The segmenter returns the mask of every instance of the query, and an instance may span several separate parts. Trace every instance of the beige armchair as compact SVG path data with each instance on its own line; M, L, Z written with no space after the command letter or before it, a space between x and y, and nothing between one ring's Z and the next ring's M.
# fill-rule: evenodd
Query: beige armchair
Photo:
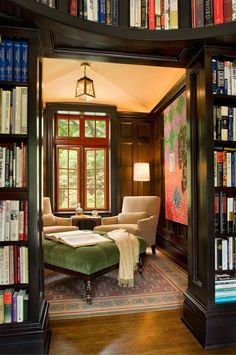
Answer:
M96 226L93 230L107 232L116 229L124 228L129 232L135 235L138 235L142 237L147 241L148 245L152 247L152 252L155 253L156 231L159 217L160 209L160 197L156 196L125 196L123 200L122 208L122 212L116 216L109 217L105 217L101 219L101 226Z
M51 207L50 198L48 197L44 197L43 200L43 213L42 217L43 223L43 232L44 234L51 233L69 231L76 230L79 228L75 226L72 226L72 222L71 218L69 218L57 217L53 215Z

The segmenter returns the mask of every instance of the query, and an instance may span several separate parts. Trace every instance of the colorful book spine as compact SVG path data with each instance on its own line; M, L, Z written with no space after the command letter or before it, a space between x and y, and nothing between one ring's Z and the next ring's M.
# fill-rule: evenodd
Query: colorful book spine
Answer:
M224 23L224 19L223 6L223 0L214 0L214 5L213 3L214 11L214 24L216 25Z
M223 3L223 9L224 23L227 23L232 22L232 0L224 0Z
M72 17L73 16L77 17L78 8L77 1L78 0L70 0L69 5L69 13Z
M98 22L102 24L105 24L106 22L106 0L98 0Z
M4 323L11 323L12 321L12 297L13 289L5 289L4 294Z
M148 5L148 27L150 30L154 30L155 28L155 0L149 0Z

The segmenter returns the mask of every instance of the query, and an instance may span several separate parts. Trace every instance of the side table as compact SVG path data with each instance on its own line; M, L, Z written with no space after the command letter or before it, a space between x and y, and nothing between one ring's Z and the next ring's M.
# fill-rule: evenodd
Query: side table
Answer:
M79 227L80 230L93 230L95 226L97 226L101 225L101 216L95 217L84 215L75 215L71 217L72 221L72 225L75 226Z

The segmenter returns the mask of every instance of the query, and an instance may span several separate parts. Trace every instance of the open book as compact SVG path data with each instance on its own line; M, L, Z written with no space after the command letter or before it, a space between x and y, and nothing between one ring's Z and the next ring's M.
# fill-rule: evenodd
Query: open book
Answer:
M45 237L54 241L66 244L67 245L75 248L76 247L94 245L99 243L103 243L112 242L112 240L108 238L102 236L98 234L93 233L90 231L72 231L68 232L63 232L57 233L45 234Z

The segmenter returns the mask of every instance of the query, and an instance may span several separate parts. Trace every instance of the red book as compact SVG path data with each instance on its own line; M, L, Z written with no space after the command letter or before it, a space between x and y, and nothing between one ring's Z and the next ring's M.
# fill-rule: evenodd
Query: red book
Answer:
M72 16L76 16L77 17L78 6L77 1L78 0L70 0L69 10L69 14Z
M150 30L154 30L155 28L155 0L149 0L148 3L148 18L149 28Z
M19 246L15 245L14 246L13 250L14 266L14 284L18 284L19 282L18 267L18 252Z
M161 4L161 29L164 29L165 28L165 24L164 17L165 19L164 12L165 12L164 9L164 0L160 0Z
M224 0L223 5L224 22L225 23L232 22L232 0Z
M214 0L214 23L215 25L224 23L223 5L223 0Z

